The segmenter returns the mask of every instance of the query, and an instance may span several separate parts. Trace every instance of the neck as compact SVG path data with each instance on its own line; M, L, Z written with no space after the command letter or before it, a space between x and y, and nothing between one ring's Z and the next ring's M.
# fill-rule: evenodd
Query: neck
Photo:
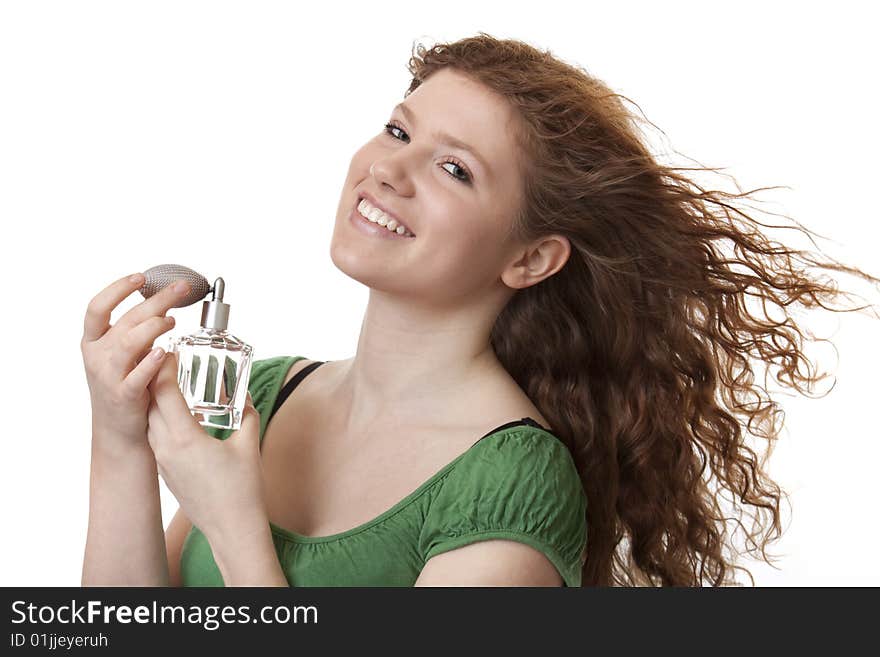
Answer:
M486 307L485 299L479 309L460 304L453 309L438 310L415 304L376 290L371 290L359 337L356 355L342 364L333 395L342 413L338 418L349 429L366 426L376 422L418 425L448 416L450 410L466 404L478 384L503 369L489 343L490 332L501 306Z

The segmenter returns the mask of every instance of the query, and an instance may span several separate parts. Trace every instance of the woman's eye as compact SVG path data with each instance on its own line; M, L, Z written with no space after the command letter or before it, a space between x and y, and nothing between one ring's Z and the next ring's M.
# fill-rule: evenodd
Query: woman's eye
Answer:
M463 177L457 176L454 174L452 174L455 178L464 182L469 182L470 178L465 169L456 162L455 161L447 160L441 164L452 164L456 168L463 172Z
M458 162L447 158L441 165L452 164L463 173L463 176L456 175L450 171L450 174L454 179L466 184L471 184L470 176L466 169ZM406 143L409 139L407 133L401 128L393 123L388 122L384 127L386 132L396 139L404 141L404 139L396 135L394 131L398 132L406 137ZM449 171L447 168L443 170Z
M407 134L400 128L391 123L387 123L385 126L386 132L397 138L392 131L396 130L405 135Z

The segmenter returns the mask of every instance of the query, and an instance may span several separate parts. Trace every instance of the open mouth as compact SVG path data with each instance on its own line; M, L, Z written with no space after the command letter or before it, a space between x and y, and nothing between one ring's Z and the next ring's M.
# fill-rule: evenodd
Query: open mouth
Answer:
M377 228L386 232L391 236L399 237L409 239L417 236L406 226L377 207L372 204L369 199L359 195L353 211L359 218Z

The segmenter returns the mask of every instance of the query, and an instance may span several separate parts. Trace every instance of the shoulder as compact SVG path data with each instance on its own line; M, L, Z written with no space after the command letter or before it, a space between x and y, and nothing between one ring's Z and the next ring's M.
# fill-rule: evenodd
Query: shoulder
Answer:
M493 501L498 499L497 492L505 489L512 493L521 494L528 491L533 495L547 496L552 502L563 501L571 493L583 492L576 466L566 446L553 434L539 428L528 426L516 426L485 437L468 450L449 474L443 485L447 495L453 494L457 496L466 491L473 493L475 500L489 496Z
M261 417L261 436L271 410L271 406L285 382L298 371L313 362L301 356L279 355L260 359L256 359L251 363L247 387L254 405ZM212 427L204 427L205 431L216 438L225 439L230 435L231 430Z
M579 585L581 564L586 542L586 495L576 466L567 448L555 435L543 430L527 426L508 429L484 438L464 454L444 479L430 504L420 537L420 548L426 560L438 554L478 541L490 539L507 539L528 545L543 553L560 572L568 586Z
M280 355L252 361L248 387L256 407L259 406L260 401L266 397L273 397L282 386L300 370L314 362L302 356L294 356Z

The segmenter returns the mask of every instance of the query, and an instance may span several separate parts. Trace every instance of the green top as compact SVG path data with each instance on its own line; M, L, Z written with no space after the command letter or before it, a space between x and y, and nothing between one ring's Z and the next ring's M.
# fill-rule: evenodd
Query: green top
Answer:
M586 546L586 496L571 455L563 443L552 433L532 426L522 425L503 429L484 437L388 510L368 522L344 532L322 537L304 536L269 523L279 561L291 586L412 586L429 557L471 543L488 539L509 539L532 546L545 554L559 571L567 587L581 586L581 558ZM278 356L253 362L248 387L261 419L260 443L278 393L292 364L305 357ZM206 538L195 525L184 539L180 562L182 586L225 586ZM204 427L210 435L225 440L233 431Z

